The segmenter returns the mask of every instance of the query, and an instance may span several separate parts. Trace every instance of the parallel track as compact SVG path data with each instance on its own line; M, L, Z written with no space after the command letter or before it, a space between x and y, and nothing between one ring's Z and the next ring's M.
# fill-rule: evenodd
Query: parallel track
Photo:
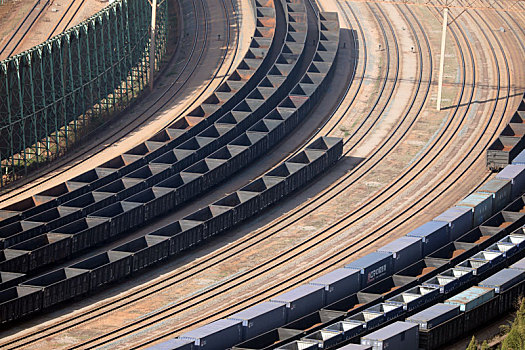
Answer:
M289 288L291 285L288 285L286 287L282 287L283 284L289 281L291 281L297 278L302 278L302 281L297 281L292 284L295 285L301 282L310 278L314 275L331 267L337 264L363 249L365 247L358 248L353 251L349 253L346 251L366 241L367 245L378 240L383 237L373 237L374 234L381 232L383 236L385 233L384 231L380 231L387 225L384 225L368 235L359 239L359 241L353 243L349 246L345 248L345 250L336 256L331 257L316 264L314 268L322 267L318 271L312 272L312 268L309 269L307 273L298 274L287 279L284 283L280 283L280 286L275 288L273 287L259 293L257 295L267 294L269 290L274 295L279 293L283 290ZM453 182L455 182L462 177L463 177L476 161L482 157L484 150L483 146L482 150L467 167L467 168L460 172L460 173ZM474 60L472 50L464 33L460 30L461 33L468 47L471 59L473 75L473 80L472 85L475 85L475 77ZM245 302L241 302L234 305L230 305L224 310L218 311L211 315L207 315L206 317L212 317L230 311L226 311L227 309L242 305L243 307L248 306ZM425 208L441 196L445 192L441 191L421 208L417 209L417 212L421 212ZM489 121L486 125L483 131L484 133L490 125L490 122L493 118L497 106L498 100L496 99ZM398 214L397 218L402 217L402 214L408 212L409 210L413 208L418 204L424 200L422 199L415 203L408 208L404 210L401 214ZM509 69L507 60L502 47L500 43L498 42L500 49L503 54L506 66L507 72L507 76L510 77ZM395 184L401 180L405 175L410 176L410 170L416 167L414 166L409 169L399 178L393 183ZM468 112L468 107L462 118L462 122L458 124L458 125L453 135L459 130ZM463 163L459 163L446 177L447 178L453 175L454 171L458 170ZM508 100L510 96L510 84L508 84L507 93L507 97L505 101L505 110L507 106ZM338 229L337 232L331 234L330 236L334 235L352 224L350 223L345 223L343 228ZM499 65L497 65L498 77L498 94L499 96L500 84L500 80ZM304 253L304 251L300 251L302 252L296 253L291 257L287 257L286 260L292 259ZM473 153L476 146L481 140L480 138L473 147L471 147L468 153L469 154ZM183 329L175 330L169 333L175 333L192 325L199 322L195 322L189 325L185 325ZM472 97L474 94L475 89L472 89L468 103L470 105L472 102ZM452 31L455 39L458 44L458 47L461 51L461 44L460 46L457 35ZM493 55L496 56L495 51L485 33L485 37L491 46ZM465 73L465 62L463 58L463 53L461 52L463 71ZM399 223L394 227L389 229L386 233L390 232L401 225ZM431 193L439 188L439 184L436 184L430 192ZM390 195L389 198L392 198L396 194L402 189L398 189L398 190ZM425 168L429 166L430 162L422 169L418 171L418 174L422 173ZM415 16L413 16L417 23L420 28L423 28L419 22ZM436 159L441 152L439 150L438 154L434 155L432 159ZM465 88L465 79L463 79L462 92ZM421 156L416 164L422 161L425 157ZM359 211L354 212L349 214L348 217L354 215ZM170 284L171 285L181 281L174 281L176 282L171 281ZM189 276L192 276L200 271L195 271ZM259 274L272 268L270 267L261 272L258 272ZM226 260L229 257L226 257L219 260L220 261ZM290 251L286 251L288 252L283 253L283 256L290 253ZM259 301L250 301L251 305ZM501 117L498 124L497 128L499 128L501 121ZM157 292L155 291L150 291L148 295ZM368 211L370 212L375 209L377 209L377 206ZM134 301L128 301L125 305L132 303ZM343 190L339 190L337 194L332 197L333 198ZM224 252L217 254L214 258L224 253ZM458 112L459 106L458 106L454 114ZM216 295L211 296L205 299L210 299ZM451 123L453 118L450 119L448 126ZM228 251L231 251L232 247L228 247ZM439 139L434 142L435 146L439 140ZM325 266L328 260L330 265ZM188 268L185 272L190 270L193 268ZM168 315L163 317L165 318L173 315ZM425 30L421 29L423 35ZM251 246L255 244L258 242L253 242ZM313 245L319 244L321 242L317 242ZM185 279L190 277L184 277L180 279ZM263 232L264 232L270 228L266 228ZM278 225L276 224L271 226L274 227ZM236 284L245 283L244 281ZM308 240L311 240L316 237L313 237ZM107 305L103 305L102 307L107 307ZM311 202L307 204L311 206ZM351 223L353 223L359 219L357 219ZM266 236L260 240L267 238ZM240 276L236 276L234 280ZM251 240L255 237L250 237ZM237 243L238 246L242 243ZM336 262L332 260L337 259ZM155 339L150 341L157 341ZM231 280L226 283L232 282ZM413 12L408 8L410 12ZM419 49L418 52L422 52ZM425 153L427 153L431 150L429 150ZM377 199L380 196L376 196ZM322 231L326 231L331 228ZM235 253L230 256L232 256L237 253ZM164 284L164 281L160 282ZM367 239L374 238L371 240ZM460 102L462 99L460 97ZM306 214L302 216L303 218ZM258 234L259 236L262 232ZM322 232L318 234L319 236ZM273 261L277 259L272 259ZM276 291L275 289L280 289ZM328 239L324 238L323 240ZM463 91L461 95L463 95ZM497 64L497 57L496 62ZM304 243L300 244L303 245ZM199 270L202 271L203 269ZM309 275L305 276L302 275Z
M340 262L345 259L349 256L354 254L356 252L355 251L342 258L340 258L340 256L338 261L334 262L329 266L325 267L321 270L325 270L331 266ZM296 256L288 257L287 260L289 260L295 258L299 255L303 253L301 252L295 255ZM458 178L465 174L466 172L469 168L468 168L461 172ZM220 314L220 312L219 312L212 315L206 315L207 318ZM176 333L183 329L178 329L173 331L169 333ZM294 279L294 277L292 277L285 281L284 280L284 284L290 280ZM438 195L434 200L444 193L442 190ZM430 204L428 202L424 207L419 209L419 211L420 211ZM482 136L489 124L487 124L487 125L481 134ZM322 262L316 265L316 267L325 263L325 261ZM381 237L377 237L373 240L375 241L381 239ZM471 153L474 149L476 145L474 145L469 153ZM453 169L455 170L459 168L460 164L459 164ZM264 291L260 293L259 292L257 296L261 294L266 294L265 291ZM469 165L472 165L479 156L475 158L475 160ZM311 274L311 268L310 266L308 274ZM148 341L148 343L144 343L139 346L143 346L149 343ZM309 276L305 278L304 277L303 281L310 277L312 276ZM249 304L253 304L257 302L254 302L250 301ZM163 317L163 319L170 316L172 315L168 315ZM158 339L154 339L149 342L157 341L156 340ZM498 128L501 123L501 120L498 124ZM280 289L280 287L278 288L269 288L272 289ZM277 291L276 293L272 293L272 295L274 295L278 293ZM259 270L258 275L262 274ZM242 304L245 302L241 302L237 304ZM415 205L414 203L409 209ZM355 242L352 246L356 246ZM282 285L283 281L279 281ZM483 149L482 151L480 154L483 154ZM265 270L261 272L263 273L267 270ZM234 285L235 286L230 286L229 288L236 286ZM495 107L494 106L493 113L495 109ZM367 243L371 243L369 240ZM364 240L362 237L361 241ZM349 248L348 246L345 250ZM250 297L253 299L253 296ZM376 232L380 230L376 230ZM246 306L248 305L244 305L242 306ZM392 229L388 230L391 231ZM451 172L450 175L452 174ZM159 321L158 319L157 322Z
M192 2L194 11L193 12L196 20L197 26L195 30L197 34L203 33L204 37L204 43L207 43L207 39L209 30L208 15L204 2L205 0L193 0ZM38 331L10 341L5 343L0 344L0 346L13 346L12 348L22 347L30 344L43 338L41 335L43 329L38 330ZM202 7L204 28L201 30L198 19L197 1L199 1ZM227 52L230 47L232 39L230 26L228 26L226 52ZM227 23L230 23L231 18L228 10L223 0L221 0L221 4L223 5ZM65 320L46 328L46 330L57 328L71 320ZM214 78L216 77L221 66L223 65L227 55L224 54L220 65L215 74ZM198 35L196 35L193 43L191 57L195 51L196 44ZM235 61L235 57L234 55L228 68L228 73L230 72ZM239 41L235 40L234 52L237 53ZM199 55L198 61L199 62L205 50L205 44ZM50 334L58 333L70 327L63 327ZM229 74L225 74L225 76L221 79L221 83L226 80ZM190 61L190 58L179 75L181 75ZM237 8L234 4L234 0L230 0L232 8ZM193 73L198 66L197 62L191 73ZM206 90L205 90L194 99L198 99ZM158 99L159 101L167 91ZM156 111L160 110L163 107L159 107ZM89 313L91 313L97 310L96 308ZM187 111L191 106L191 105L186 108ZM177 82L179 77L176 78L175 82ZM238 26L238 22L236 22L236 26ZM85 322L85 320L80 322L81 323ZM181 86L177 92L182 88ZM163 103L167 104L168 102Z
M73 0L66 9L64 13L51 32L48 37L47 40L51 39L54 36L63 32L68 29L69 26L75 17L84 4L86 0ZM69 19L65 20L75 4L77 4L76 8L70 16L69 14ZM61 29L58 28L65 22Z
M150 291L150 292L145 295L143 294L144 290L142 290L133 294L135 295L139 295L138 298L143 298L148 295L150 295L159 291L159 290ZM121 307L130 303L134 301L129 301L125 303L125 304L117 306L116 308ZM98 317L101 315L96 315L94 316L89 318L83 321L84 322L93 318ZM386 81L388 80L388 73L385 77L385 84L383 85L386 85ZM109 311L104 311L103 314L109 313L112 310L107 310ZM103 307L107 307L107 305L105 305L100 308L97 308L97 310L103 308ZM118 300L111 304L114 304L122 300ZM193 275L197 273L201 271L197 271L192 274ZM57 333L61 330L51 333L52 334ZM173 282L170 284L176 283L181 281L175 281L177 282ZM387 42L387 40L385 37L385 42ZM151 288L145 288L145 290L146 290ZM396 73L396 77L397 79L397 75ZM96 310L92 310L92 311L96 311ZM187 278L190 276L186 277ZM25 344L20 344L23 345Z
M27 35L35 23L42 14L46 7L50 4L51 0L46 0L41 6L43 6L37 10L37 6L40 5L40 1L37 1L30 11L16 29L7 42L0 50L0 56L5 52L9 52L6 57L11 57L18 47L22 41ZM28 22L28 26L24 29L21 28ZM14 43L12 47L9 48L12 42ZM33 19L30 18L34 15Z

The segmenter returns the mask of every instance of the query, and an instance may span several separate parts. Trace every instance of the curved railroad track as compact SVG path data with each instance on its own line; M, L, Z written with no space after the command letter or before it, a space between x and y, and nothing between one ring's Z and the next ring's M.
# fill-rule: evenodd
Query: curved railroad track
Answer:
M42 330L38 330L38 331L4 343L0 342L0 346L12 346L15 348L24 346L42 338L41 335ZM208 13L204 4L204 0L193 0L192 2L194 11L193 11L196 21L200 12L196 10L198 1L202 6L204 22L204 28L201 30L200 26L196 26L196 33L202 33L204 36L204 42L207 42L208 30ZM227 22L230 22L230 17L229 12L225 4L225 0L221 0ZM234 57L231 62L228 68L228 73L221 79L221 83L228 77L236 57ZM231 42L231 27L227 32L227 43L226 52ZM65 323L64 320L55 324L51 325L48 329L56 328ZM197 39L196 35L192 48L192 55L195 50ZM236 54L238 46L238 40L236 39L234 51ZM199 55L199 62L205 50L204 46ZM225 62L226 54L222 57L221 65ZM230 0L231 7L235 9L234 1ZM198 65L196 64L193 70L194 72ZM185 69L188 64L190 60L186 62ZM187 110L193 105L190 105L185 109ZM219 71L219 67L215 74L217 75ZM180 74L184 72L183 68ZM200 95L196 97L196 99L201 96ZM183 88L180 86L179 90Z
M354 253L354 251L347 256L343 257L343 259L345 259L350 255ZM173 333L180 331L180 330L176 329L178 330L174 330ZM215 314L213 315L208 315L205 317L215 316ZM460 176L466 173L463 171L460 175ZM311 274L311 270L310 268L308 274ZM255 303L251 301L248 303L252 304ZM444 192L440 192L438 195L439 198L439 195L443 193ZM374 240L382 239L379 237ZM334 263L336 263L340 262L341 259ZM309 276L304 279L310 278L312 276ZM485 131L487 126L489 125L488 123L484 130ZM294 256L290 258L294 258L298 256ZM459 165L455 167L457 168L456 169L460 166ZM272 295L276 294L277 293L272 293ZM481 136L483 133L485 132L481 132ZM475 146L471 148L473 150ZM231 288L235 286L229 286ZM277 289L281 289L279 286ZM498 122L498 126L500 123L501 122ZM278 282L282 282L282 281L278 281ZM278 292L283 291L281 290ZM327 267L323 268L326 269L326 268ZM294 277L290 278L293 279L293 278ZM286 281L284 281L284 282L288 282ZM145 344L140 344L143 345ZM370 243L369 241L368 243ZM246 306L248 306L247 304ZM264 271L263 272L264 274ZM259 273L260 275L260 272Z
M349 253L345 252L338 257L339 258L336 262L332 262L331 265L322 268L322 270L312 273L310 269L306 275L310 275L305 277L301 275L300 278L303 278L303 280L309 279L310 278L315 274L319 272L327 269L345 259L356 252L357 251L363 248L358 248L358 249ZM281 285L276 289L282 289L272 294L276 294L282 291L282 290L290 287L289 285L283 288L281 282ZM493 119L494 113L496 109L497 103L498 100L496 98L496 103L494 104L494 108L491 117L488 122ZM469 168L467 166L467 169L464 169L457 178L459 178L465 174ZM472 89L470 96L469 105L470 105L472 101L472 97L474 94L474 89ZM473 59L472 50L469 46L470 56L471 54L472 63L474 63ZM323 263L318 263L315 267L322 266L320 265L325 265L326 261L321 262ZM473 68L473 84L474 86L475 78L475 71ZM293 276L286 281L289 281L297 278L297 276ZM432 202L429 202L422 208L418 210L420 211L430 204ZM468 43L468 41L463 32L462 34L466 43ZM460 127L464 124L458 124L456 131L460 129ZM361 243L363 243L367 238L371 238L369 237L363 237ZM298 256L303 253L299 253L297 254L292 256L291 258L293 258ZM455 168L456 169L454 170L459 169L460 165L459 163ZM507 69L507 75L509 75L508 66L509 65L506 65ZM465 80L463 80L463 90L465 87ZM463 116L464 120L468 110L468 109L467 110ZM487 130L489 123L487 123L485 129L483 130ZM495 52L493 47L492 50L493 55L495 55ZM438 197L439 199L439 195L432 200L435 201ZM374 239L376 240L376 241L382 238L378 237ZM367 240L367 244L371 244L371 241ZM242 302L234 306L231 307L237 307L237 305L241 305ZM360 242L356 242L356 243L351 246L354 246L356 245ZM227 313L230 311L224 311L223 309L222 313L227 312ZM475 146L474 146L470 149L474 150ZM424 158L425 157L419 157L420 160ZM456 36L456 34L453 35L456 37L456 41L458 40ZM465 65L464 60L463 62L463 68ZM217 315L220 313L219 311L219 313L218 313L211 316ZM480 154L482 154L484 150L482 150ZM436 155L435 154L434 159L438 156ZM436 184L435 189L437 189L438 185L437 186ZM395 196L394 192L391 196ZM410 207L413 207L417 204L415 204ZM393 229L388 230L392 232ZM249 302L252 303L253 299ZM478 155L478 158L480 158L480 155ZM499 127L499 122L498 124L498 129ZM506 61L506 57L504 56L505 57L505 61ZM421 26L421 24L417 25ZM500 48L501 50L501 46L500 44ZM421 52L421 50L417 51ZM463 70L465 71L465 67ZM459 109L459 105L458 103L458 107ZM500 121L501 123L501 119L500 117ZM375 231L379 232L379 230ZM245 305L243 306L247 306L249 305ZM349 246L348 248L345 249L349 249ZM298 282L294 283L297 284ZM460 45L457 46L460 47ZM508 93L507 96L508 98ZM290 259L289 257L288 260Z

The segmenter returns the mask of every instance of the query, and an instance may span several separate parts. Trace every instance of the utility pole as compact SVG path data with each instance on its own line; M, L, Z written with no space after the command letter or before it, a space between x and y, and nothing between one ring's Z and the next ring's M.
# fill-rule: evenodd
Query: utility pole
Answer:
M155 60L155 46L156 18L157 0L151 0L150 3L152 7L151 22L150 45L149 61L150 69L149 75L150 85L150 90L153 91L154 83Z
M441 109L442 86L443 80L444 63L445 53L446 34L448 14L448 8L444 8L443 26L442 30L441 49L440 61L439 76L438 86L437 105L437 110L440 111Z

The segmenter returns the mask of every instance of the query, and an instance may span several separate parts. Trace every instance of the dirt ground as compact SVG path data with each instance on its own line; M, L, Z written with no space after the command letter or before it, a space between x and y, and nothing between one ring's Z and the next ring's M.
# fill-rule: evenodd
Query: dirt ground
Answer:
M70 5L73 5L69 13L73 13L77 6L78 0L56 0L50 2L45 8L43 12L31 27L26 36L15 49L13 54L17 54L29 49L47 40L51 33L55 35L63 31L66 21L60 24L57 31L53 33L54 29L66 12ZM0 39L0 48L3 48L35 4L35 0L6 0L6 4L0 5ZM108 5L108 1L90 0L86 0L66 28L70 28L80 23L100 10ZM46 4L46 0L37 0L38 6L34 9L37 11ZM9 52L5 52L0 55L0 59L6 59ZM20 29L25 30L27 23Z

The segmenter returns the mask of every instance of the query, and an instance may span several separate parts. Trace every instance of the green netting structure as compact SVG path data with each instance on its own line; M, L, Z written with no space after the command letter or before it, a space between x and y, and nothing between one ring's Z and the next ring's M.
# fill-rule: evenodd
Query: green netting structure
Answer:
M51 39L29 50L0 62L0 188L62 155L76 143L97 131L97 127L130 105L138 96L148 83L151 7L148 0L117 0L82 23ZM168 10L166 0L158 4L156 24L156 66L161 60L166 51Z

